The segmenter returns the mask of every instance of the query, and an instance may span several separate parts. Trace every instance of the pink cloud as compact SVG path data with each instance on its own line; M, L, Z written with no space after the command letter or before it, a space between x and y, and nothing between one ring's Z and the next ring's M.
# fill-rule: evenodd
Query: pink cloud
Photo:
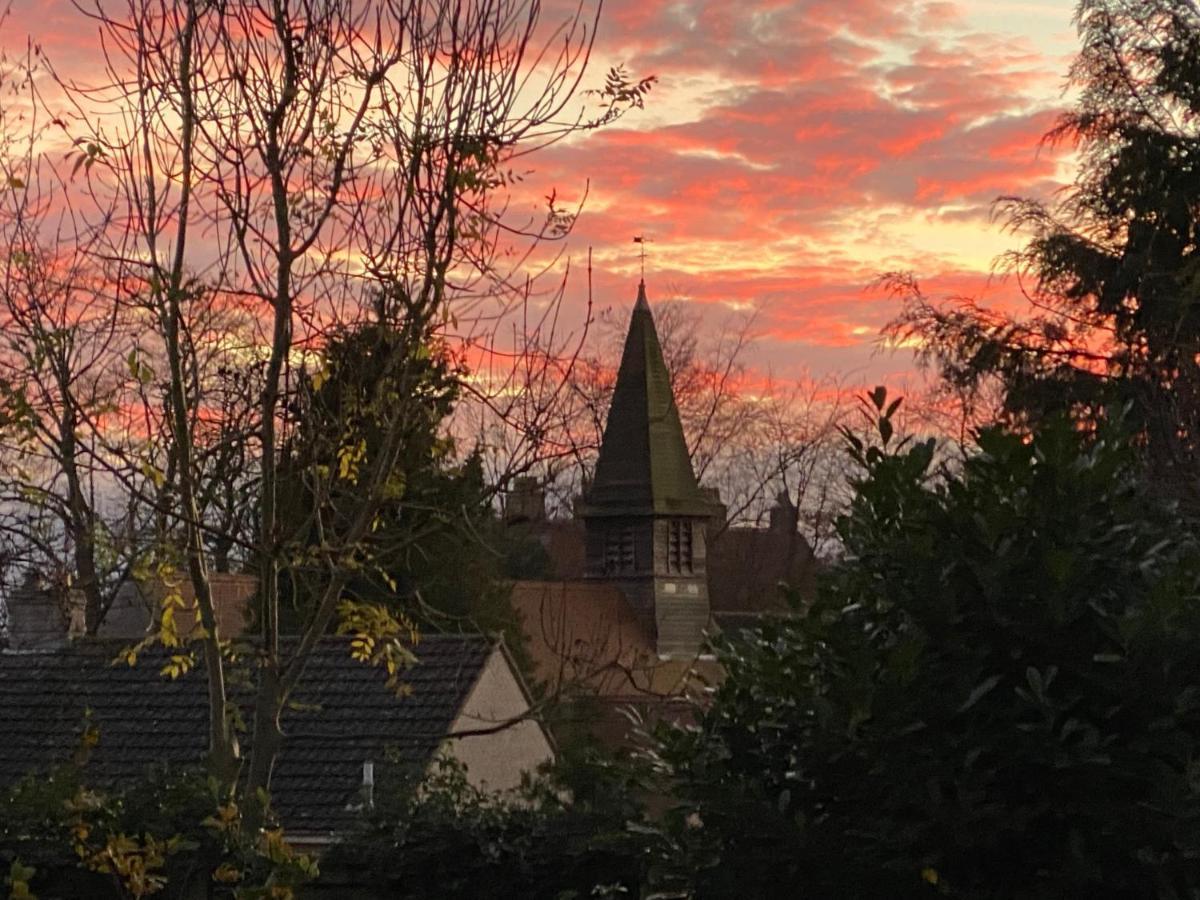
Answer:
M653 113L674 124L641 131L636 113L620 124L530 158L529 192L514 198L514 213L536 217L541 198L555 187L561 197L579 197L588 185L594 202L581 218L570 246L578 260L586 247L627 253L634 232L654 236L650 270L655 284L677 284L702 305L759 303L772 350L763 363L777 364L789 346L821 365L870 366L871 339L861 329L878 327L889 317L889 304L867 290L882 252L903 254L918 273L956 287L980 286L982 275L946 271L936 248L863 246L861 256L853 255L855 241L884 240L883 216L926 217L967 230L985 228L989 204L999 194L1045 194L1054 188L1061 152L1037 146L1053 119L1061 61L1041 57L1028 41L981 31L968 3L939 0L750 0L738 3L692 0L611 0L605 6L597 47L638 75L657 74L662 83L647 99ZM96 46L86 19L49 0L17 0L4 40L20 29L33 32L51 53L68 54L71 65L84 65ZM695 82L705 85L694 109L654 109L674 87ZM625 275L596 272L597 296L627 301L630 290ZM697 275L696 247L723 264L711 276ZM546 8L553 19L575 4L554 0ZM760 260L765 248L781 263L764 273ZM572 302L582 309L580 286L570 287ZM1070 6L1064 2L1063 32L1069 28Z

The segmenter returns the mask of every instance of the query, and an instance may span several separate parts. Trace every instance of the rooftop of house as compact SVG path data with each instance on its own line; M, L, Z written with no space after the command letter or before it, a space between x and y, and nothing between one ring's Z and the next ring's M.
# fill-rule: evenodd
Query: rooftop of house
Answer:
M775 522L771 528L726 527L709 539L707 564L710 604L714 617L720 625L720 615L728 613L754 614L786 612L789 608L787 590L796 591L801 597L810 597L815 589L817 561L808 542L792 523L790 528Z
M423 772L445 739L491 655L501 649L482 637L425 636L414 649L418 661L403 674L406 696L396 696L382 671L352 658L347 638L326 638L318 647L281 725L287 737L272 782L273 805L290 831L326 834L351 824L360 801L363 763L391 760L400 768ZM86 721L98 729L99 741L90 754L86 772L97 786L134 781L155 764L183 766L200 762L205 751L208 715L204 675L197 668L173 681L161 675L163 651L145 652L135 667L115 660L124 641L86 640L50 651L0 652L0 785L11 784L28 774L42 773L71 759ZM250 699L248 690L234 688L235 699L244 706Z
M680 696L695 680L695 674L716 678L717 672L713 661L695 656L667 659L658 656L654 642L617 586L597 580L546 581L518 581L513 585L512 604L520 620L535 678L550 691L581 692L617 703L636 703Z

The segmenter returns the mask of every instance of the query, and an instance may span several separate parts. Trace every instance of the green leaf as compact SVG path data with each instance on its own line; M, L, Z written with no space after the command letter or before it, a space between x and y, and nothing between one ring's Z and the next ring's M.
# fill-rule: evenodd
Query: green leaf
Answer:
M986 679L975 687L970 694L967 699L955 712L959 713L965 712L975 705L978 701L991 692L1002 679L1002 675L996 674Z

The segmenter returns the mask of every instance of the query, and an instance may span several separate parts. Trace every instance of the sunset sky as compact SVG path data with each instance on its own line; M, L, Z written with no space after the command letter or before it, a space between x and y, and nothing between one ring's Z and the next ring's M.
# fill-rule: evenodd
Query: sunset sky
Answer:
M609 0L604 9L590 83L599 85L608 66L622 63L631 74L659 78L644 110L633 112L618 124L532 158L537 186L553 186L566 201L590 194L567 251L578 272L590 246L594 254L596 298L600 307L631 305L639 272L635 233L650 238L647 279L652 302L674 296L698 304L712 330L737 310L760 309L754 366L780 377L838 375L853 383L900 378L913 367L908 354L879 352L878 329L895 311L895 304L869 285L883 270L913 270L931 294L966 292L1003 302L1011 286L987 282L992 259L1016 240L988 220L992 201L1001 194L1046 196L1071 173L1063 153L1037 146L1062 104L1065 73L1076 48L1072 0L718 0ZM62 68L85 70L96 53L94 30L66 0L16 0L2 39L11 48L31 33ZM577 278L568 289L568 303L582 304L583 281Z
M624 62L631 72L660 77L645 110L540 162L566 188L574 172L590 178L591 196L573 241L574 248L593 246L601 297L631 292L637 272L636 232L652 237L647 275L652 301L675 293L704 305L715 328L724 310L753 304L761 308L757 362L783 377L806 369L817 376L835 372L857 383L911 370L910 357L877 352L876 335L896 306L868 285L882 270L912 269L933 294L964 292L1001 298L1006 286L986 283L991 261L1015 240L989 221L991 202L1001 194L1045 196L1072 173L1062 155L1037 146L1062 104L1065 75L1076 48L1072 0L753 0L703 3L662 0L617 0L606 5L598 63Z

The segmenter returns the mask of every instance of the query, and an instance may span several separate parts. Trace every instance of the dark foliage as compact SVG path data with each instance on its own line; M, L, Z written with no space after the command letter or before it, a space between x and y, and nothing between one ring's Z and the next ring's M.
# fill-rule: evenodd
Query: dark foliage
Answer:
M561 782L532 785L518 797L497 798L471 787L462 770L447 762L417 790L405 784L380 801L368 826L336 847L322 864L322 885L331 890L350 883L374 897L450 900L480 897L583 898L639 896L650 857L645 831L627 825L641 815L629 783L633 769L591 764L575 771L582 790L575 792Z
M362 601L399 605L406 615L433 627L450 627L474 613L473 604L484 594L499 593L493 575L500 552L490 547L485 537L491 526L490 497L477 456L456 463L453 443L443 431L457 398L462 372L448 351L427 337L375 325L333 337L325 347L321 370L307 374L300 428L288 444L282 474L281 506L297 560L288 594L300 618L335 566L352 570L347 590ZM359 511L364 481L384 452L393 462L385 475L385 501L368 534L351 558L327 559L323 549L339 545L339 538ZM384 439L395 447L385 450Z
M76 762L24 780L0 795L0 872L7 876L6 888L13 898L35 896L44 900L87 898L120 900L150 896L166 898L291 898L294 888L317 875L312 861L291 851L279 831L268 830L252 838L242 827L242 816L236 805L221 799L215 781L196 771L152 770L138 783L107 791L87 782L86 745L94 731L85 730L83 746Z
M894 444L883 391L874 393L881 442L851 445L861 473L852 509L838 524L847 555L828 575L813 606L720 650L727 675L692 727L665 730L660 763L683 804L670 815L682 872L694 871L699 897L899 897L944 894L968 898L1173 897L1200 896L1200 606L1197 602L1200 551L1189 521L1146 494L1132 454L1116 432L1085 435L1066 421L1048 422L1031 440L996 428L982 432L960 471L932 474L933 444Z
M927 301L910 279L898 275L891 282L909 301L893 332L922 337L926 351L953 385L970 388L997 376L1002 386L1004 409L1015 421L1027 424L1065 412L1092 422L1126 409L1162 490L1200 501L1195 474L1200 457L1200 9L1190 0L1083 0L1076 17L1083 46L1071 74L1079 99L1046 139L1076 148L1081 162L1076 181L1051 205L1014 198L1002 199L998 214L1014 228L1032 235L1028 245L1007 260L1032 304L1031 315L1016 319L961 301L940 305Z

